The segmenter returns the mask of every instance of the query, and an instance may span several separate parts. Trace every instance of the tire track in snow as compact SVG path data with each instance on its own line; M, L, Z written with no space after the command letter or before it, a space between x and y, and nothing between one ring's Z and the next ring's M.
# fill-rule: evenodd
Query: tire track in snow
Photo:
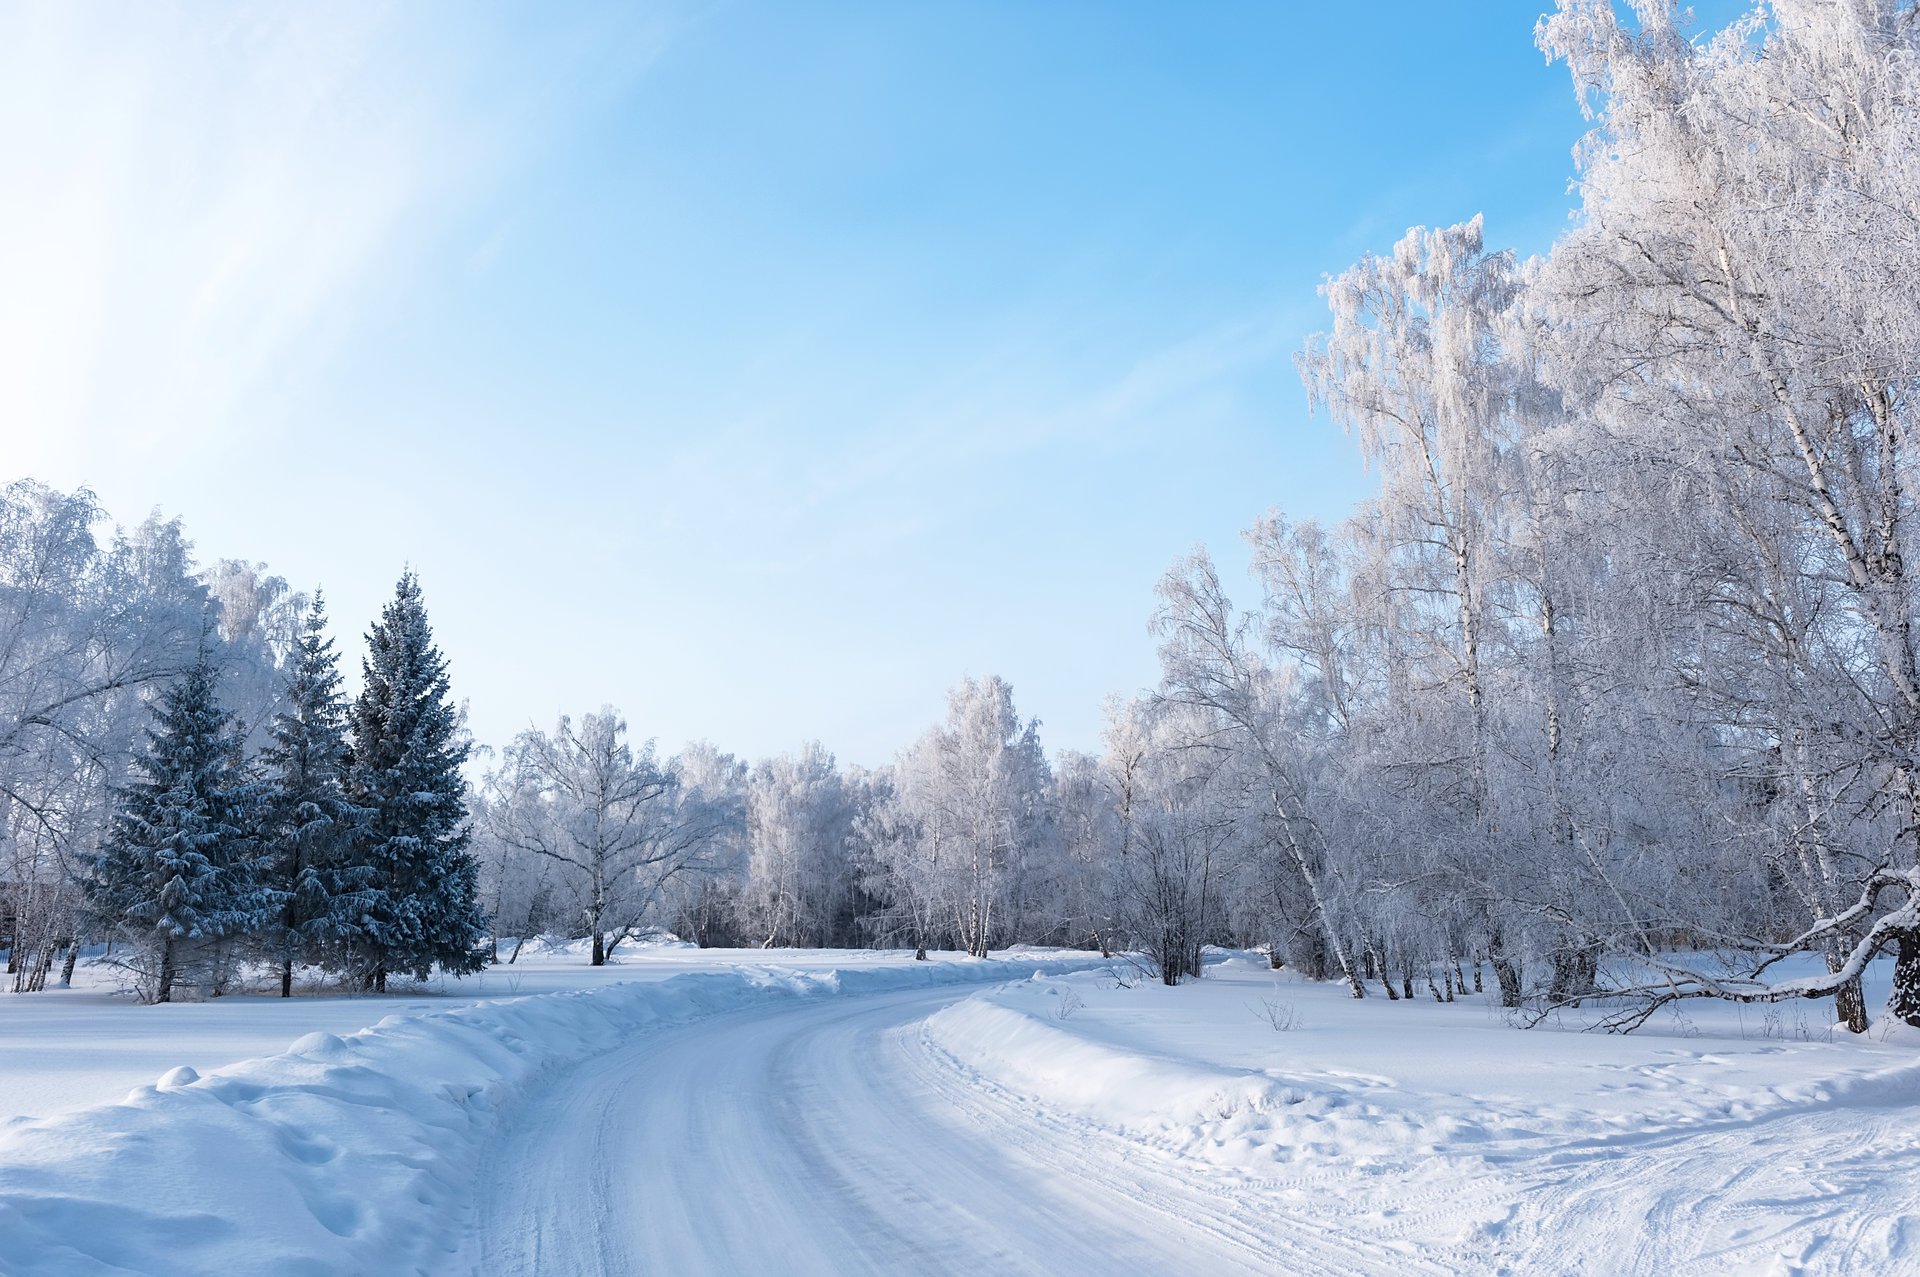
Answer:
M1184 1215L1190 1223L1242 1247L1257 1271L1297 1274L1442 1274L1473 1270L1477 1256L1435 1240L1462 1235L1458 1212L1463 1180L1455 1173L1441 1187L1422 1177L1376 1166L1320 1161L1279 1176L1247 1174L1163 1150L1052 1109L984 1078L920 1031L919 1066L951 1107L979 1123L997 1125L1001 1138L1021 1144L1034 1159L1052 1164L1060 1174L1084 1173L1089 1148L1118 1180L1118 1189L1151 1209ZM1482 1175L1473 1186L1483 1196L1500 1192L1500 1180Z
M1401 1158L1312 1156L1266 1169L1223 1166L1110 1131L993 1084L931 1041L924 1017L973 990L951 988L851 996L735 1011L647 1036L564 1074L503 1131L473 1210L471 1236L446 1271L471 1274L676 1272L887 1273L1273 1272L1307 1273L1666 1273L1892 1271L1920 1245L1908 1206L1920 1197L1920 1136L1903 1095L1700 1126L1566 1141L1498 1138Z
M726 1013L646 1038L570 1070L506 1130L489 1157L465 1245L446 1271L477 1274L779 1271L783 1273L1088 1273L1113 1270L1238 1272L1311 1271L1327 1267L1324 1237L1289 1220L1278 1203L1251 1201L1246 1184L1212 1185L1210 1168L1172 1170L1140 1156L1135 1145L1005 1104L963 1083L929 1057L916 1027L927 1013L972 991L937 989L846 997Z
M1788 1112L1733 1129L1689 1131L1541 1159L1509 1234L1517 1272L1711 1274L1734 1272L1813 1273L1893 1272L1913 1255L1911 1204L1920 1194L1920 1133L1914 1130L1910 1111L1844 1105L1833 1110Z

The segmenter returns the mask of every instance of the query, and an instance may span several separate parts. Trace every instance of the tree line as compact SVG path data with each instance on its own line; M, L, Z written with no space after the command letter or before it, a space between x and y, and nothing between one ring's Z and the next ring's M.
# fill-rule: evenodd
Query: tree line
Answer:
M1546 254L1526 260L1486 244L1483 222L1419 229L1326 283L1331 324L1297 358L1311 403L1351 435L1379 486L1353 518L1330 528L1272 513L1249 528L1257 601L1237 609L1204 551L1175 566L1160 586L1161 683L1113 709L1101 756L1045 756L993 681L958 688L948 720L880 771L833 773L816 750L734 778L750 798L739 870L703 881L689 917L741 939L853 940L871 932L977 950L1016 937L1143 947L1171 980L1196 971L1204 942L1251 941L1360 995L1455 997L1468 987L1535 1014L1601 998L1604 1023L1627 1028L1673 1000L1829 998L1849 1028L1868 1026L1860 976L1876 954L1894 955L1892 1013L1920 1024L1920 664L1915 660L1912 433L1920 375L1920 13L1896 0L1776 0L1699 39L1670 0L1562 0L1535 30L1542 51L1567 66L1592 128L1577 150L1579 214ZM1780 976L1802 954L1822 969Z
M1359 996L1450 999L1481 990L1526 1016L1584 1003L1623 1029L1674 1000L1832 998L1840 1021L1868 1026L1861 974L1876 955L1894 956L1893 1014L1920 1024L1920 661L1916 661L1911 442L1920 365L1920 16L1905 2L1776 0L1710 37L1694 38L1668 0L1562 0L1535 31L1542 50L1567 66L1593 127L1578 149L1578 217L1546 253L1529 260L1488 245L1482 221L1412 232L1326 283L1330 323L1297 357L1311 404L1350 434L1378 482L1373 498L1336 527L1267 514L1250 526L1251 604L1236 605L1206 552L1178 562L1159 585L1157 686L1111 704L1100 750L1049 754L999 678L959 683L941 720L882 768L843 767L821 745L751 763L702 744L663 758L610 707L527 733L470 767L471 788L440 813L494 937L569 934L598 961L658 925L703 943L991 948L1027 940L1142 951L1170 983L1198 974L1205 944L1251 944ZM17 484L0 504L5 613L0 613L0 880L16 964L26 971L78 935L91 852L128 836L106 795L128 792L136 712L213 650L224 702L257 724L293 658L285 590L254 564L192 569L177 526L156 521L101 539L89 498ZM417 835L381 821L357 714L345 742L335 822L389 848L372 866L394 884ZM283 777L290 745L214 724L227 757ZM418 948L382 966L361 941L324 940L314 952L348 973L418 970ZM352 902L367 865L350 856L323 895Z

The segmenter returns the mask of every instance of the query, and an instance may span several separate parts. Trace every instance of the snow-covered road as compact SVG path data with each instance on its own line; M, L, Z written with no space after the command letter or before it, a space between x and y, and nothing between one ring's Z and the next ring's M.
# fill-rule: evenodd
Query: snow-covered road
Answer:
M1624 1038L1555 1031L1517 1032L1481 1003L1361 1002L1245 955L1224 955L1200 982L1170 989L1075 953L919 962L899 955L788 955L778 962L637 963L625 982L596 974L535 995L467 1000L390 1016L355 1033L310 1032L283 1050L200 1072L181 1066L111 1102L0 1124L0 1271L10 1275L312 1273L1071 1272L1377 1274L1911 1272L1920 1247L1910 1205L1920 1194L1920 1068L1908 1030L1829 1041L1798 1021L1764 1019L1753 1036L1734 1008L1703 1008L1674 1032ZM135 1054L210 1049L178 1038L182 1020L128 1007Z
M1568 1034L1521 1035L1448 1007L1351 1007L1329 988L1285 985L1338 1031L1297 1030L1278 1042L1241 1004L1276 977L1228 963L1196 991L1120 986L1096 973L979 987L938 987L748 1006L647 1035L557 1076L499 1127L450 1273L1092 1273L1660 1273L1900 1271L1916 1246L1906 1207L1920 1166L1912 1071L1904 1055L1866 1045L1724 1040L1714 1048ZM1268 1035L1248 1048L1276 1073L1206 1063L1207 1054L1237 1055L1248 1024ZM1402 1080L1333 1067L1353 1045ZM1384 1012L1422 1039L1366 1037ZM1067 1023L1054 999L1072 987L1086 999ZM1160 1013L1131 1024L1136 1002ZM1029 1017L1014 1034L1006 1010Z
M1028 1106L953 1069L926 1040L920 1026L929 1013L966 995L964 989L936 989L812 1001L729 1013L642 1039L576 1068L511 1122L490 1157L455 1273L888 1273L1233 1272L1322 1267L1286 1261L1320 1243L1258 1199L1209 1181L1208 1172Z

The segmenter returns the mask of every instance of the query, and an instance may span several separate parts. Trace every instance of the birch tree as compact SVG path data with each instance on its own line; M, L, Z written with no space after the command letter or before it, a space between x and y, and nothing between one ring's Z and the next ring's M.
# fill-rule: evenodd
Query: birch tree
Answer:
M626 741L627 725L610 706L575 721L563 715L552 734L529 729L505 752L505 783L496 787L497 799L488 809L489 836L525 854L552 862L560 889L572 900L581 932L590 938L590 964L597 967L640 924L662 878L671 875L685 858L684 845L657 837L662 822L655 809L667 807L674 780L655 760L651 741L637 755Z
M1915 116L1917 23L1911 6L1880 0L1841 4L1778 0L1696 48L1670 2L1637 0L1625 15L1604 0L1565 0L1538 28L1542 49L1567 63L1596 126L1581 151L1584 220L1554 249L1546 280L1567 345L1558 371L1565 388L1622 437L1658 452L1658 437L1707 490L1736 494L1733 516L1766 541L1759 556L1832 588L1840 632L1805 631L1778 607L1771 635L1787 665L1797 665L1821 709L1842 711L1837 722L1791 715L1754 744L1782 760L1782 780L1819 810L1849 769L1890 804L1885 843L1856 865L1818 868L1829 835L1807 827L1814 878L1830 878L1808 901L1818 915L1784 949L1827 948L1833 968L1825 979L1771 984L1757 972L1733 981L1689 969L1664 973L1690 993L1758 1000L1846 991L1875 950L1897 950L1893 1013L1920 1024L1920 861L1916 861L1915 731L1920 699L1912 632L1910 418L1920 330L1908 278L1920 256L1920 116ZM1837 753L1840 771L1813 759Z

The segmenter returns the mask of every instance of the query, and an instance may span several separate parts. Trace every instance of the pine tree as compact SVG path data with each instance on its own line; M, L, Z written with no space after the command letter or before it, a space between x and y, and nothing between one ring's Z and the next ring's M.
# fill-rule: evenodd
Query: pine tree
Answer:
M479 945L486 921L477 899L477 861L466 851L471 837L460 768L468 753L450 697L446 661L433 642L416 577L408 570L369 635L362 692L353 707L349 798L370 811L361 856L372 871L377 897L364 917L358 946L361 974L372 988L384 990L388 974L404 971L425 979L435 964L455 974L479 970L486 958Z
M257 880L255 825L261 788L248 775L241 758L241 737L215 695L216 671L204 647L196 664L162 693L154 705L145 750L135 759L136 779L120 792L112 828L85 884L90 909L140 955L152 1002L169 1002L178 979L220 958L224 943L246 934L262 922L269 903Z
M272 723L272 744L261 753L267 771L262 880L272 897L272 913L262 933L260 949L280 968L281 997L290 997L295 963L341 964L361 930L361 922L377 905L373 868L352 860L368 812L346 798L346 708L333 640L325 636L324 602L317 592L296 645L286 683L285 706Z

